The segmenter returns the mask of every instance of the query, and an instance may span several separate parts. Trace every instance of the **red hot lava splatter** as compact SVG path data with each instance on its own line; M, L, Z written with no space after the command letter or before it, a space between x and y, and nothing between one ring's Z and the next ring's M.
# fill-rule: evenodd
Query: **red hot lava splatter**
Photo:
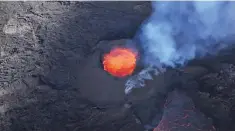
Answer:
M114 49L110 51L110 53L104 55L103 61L104 69L104 70L108 72L112 75L118 77L124 77L132 74L136 66L137 53L130 49L126 48L114 48Z

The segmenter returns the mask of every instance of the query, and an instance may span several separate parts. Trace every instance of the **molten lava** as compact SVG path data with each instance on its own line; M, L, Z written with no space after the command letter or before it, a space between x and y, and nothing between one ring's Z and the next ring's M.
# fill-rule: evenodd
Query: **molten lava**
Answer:
M136 66L137 57L137 53L130 49L126 48L114 48L114 49L110 51L110 53L104 55L103 61L104 69L104 70L108 72L112 75L118 77L124 77L128 75L132 74Z

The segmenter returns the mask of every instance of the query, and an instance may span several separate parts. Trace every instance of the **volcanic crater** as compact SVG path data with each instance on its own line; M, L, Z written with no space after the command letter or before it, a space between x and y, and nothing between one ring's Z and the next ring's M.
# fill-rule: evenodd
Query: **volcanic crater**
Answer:
M235 60L234 61L235 54L233 49L212 57L208 57L190 62L184 67L175 69L167 69L167 71L156 76L153 75L153 80L147 80L144 88L136 88L127 96L124 91L126 79L136 74L144 68L141 63L141 55L137 62L137 67L132 75L122 78L117 78L111 75L104 70L102 62L103 55L108 52L114 47L123 46L131 42L135 43L130 45L135 47L136 42L132 41L141 24L151 14L151 4L147 2L79 2L0 2L0 66L0 71L1 75L0 80L0 131L103 131L107 130L116 131L141 131L146 130L153 131L172 130L167 124L172 124L172 120L180 120L193 116L200 116L200 118L190 118L190 120L196 122L197 128L193 128L184 126L184 130L192 129L210 131L235 131L234 123L235 121L235 90L234 86ZM173 127L178 127L182 129L182 123L173 123ZM178 112L177 115L167 116L173 112Z

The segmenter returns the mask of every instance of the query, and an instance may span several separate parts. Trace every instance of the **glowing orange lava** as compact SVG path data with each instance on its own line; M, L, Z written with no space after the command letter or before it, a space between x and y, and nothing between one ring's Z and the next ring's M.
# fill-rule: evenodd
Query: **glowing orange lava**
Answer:
M110 53L104 55L103 63L104 67L104 70L108 72L114 76L119 77L124 77L128 75L132 74L136 66L137 52L136 54L133 50L126 48L114 48L114 49L110 51Z

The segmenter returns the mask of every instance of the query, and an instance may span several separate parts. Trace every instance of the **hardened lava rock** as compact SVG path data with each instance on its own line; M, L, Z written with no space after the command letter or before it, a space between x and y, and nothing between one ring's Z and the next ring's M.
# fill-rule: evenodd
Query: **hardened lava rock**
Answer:
M164 106L164 110L162 118L160 122L156 128L155 127L154 131L214 131L216 130L212 124L211 120L206 117L205 115L200 112L196 110L193 101L182 91L177 89L168 94L168 97Z
M208 74L201 78L201 80L203 83L203 87L207 87L207 90L210 90L210 92L216 91L218 92L222 92L226 90L229 90L229 87L231 87L235 85L235 66L231 64L219 64L219 65L216 70L217 70L217 72Z

